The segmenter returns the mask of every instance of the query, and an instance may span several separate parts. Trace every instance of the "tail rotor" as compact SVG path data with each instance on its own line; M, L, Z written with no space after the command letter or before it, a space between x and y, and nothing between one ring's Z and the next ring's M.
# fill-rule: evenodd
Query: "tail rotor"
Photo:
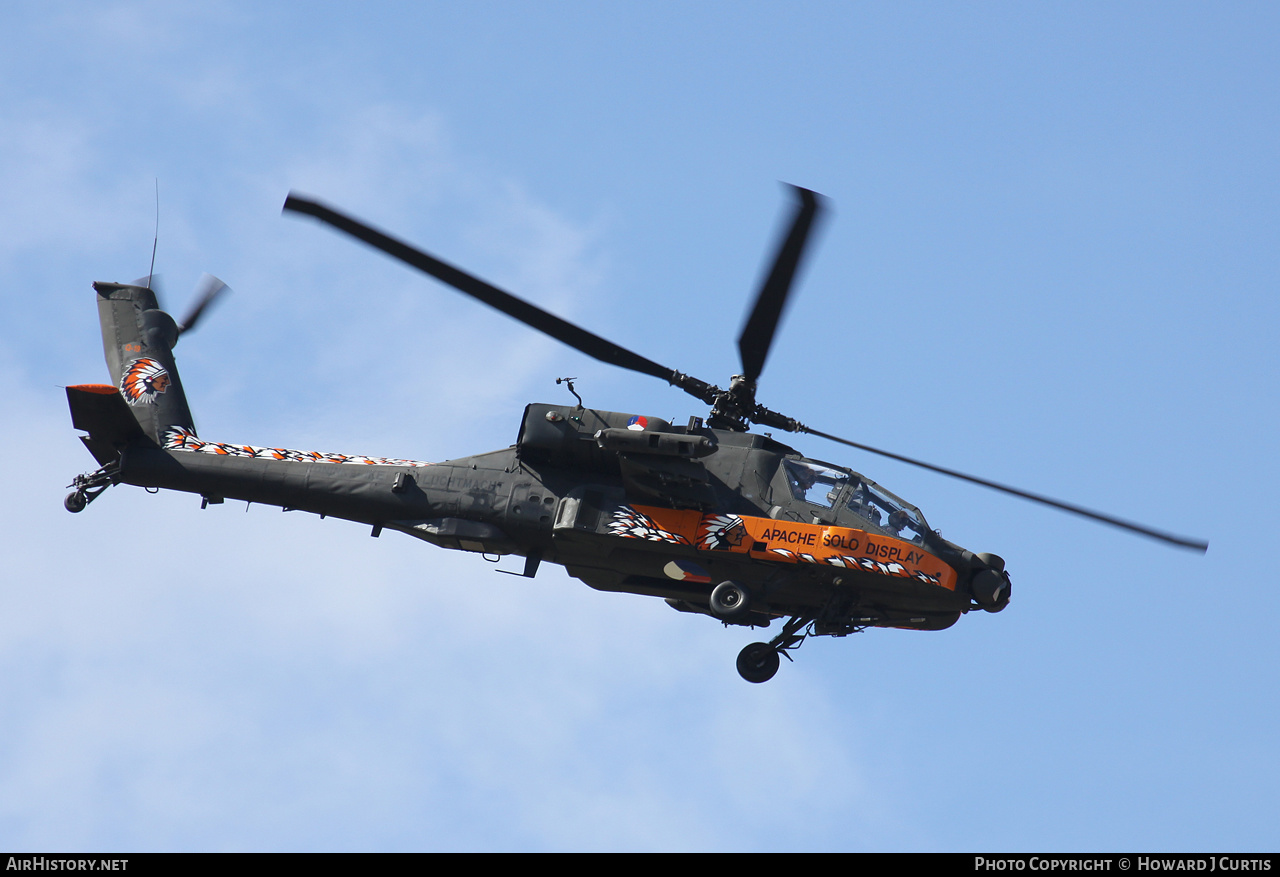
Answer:
M205 272L197 286L197 293L195 301L192 307L185 317L178 324L179 335L193 329L206 310L223 294L230 291L230 287L218 278Z
M195 289L194 300L185 317L176 323L179 335L192 330L204 314L221 296L231 291L231 287L212 274L203 273ZM164 299L162 277L159 273L136 279L131 285L152 290L162 308Z

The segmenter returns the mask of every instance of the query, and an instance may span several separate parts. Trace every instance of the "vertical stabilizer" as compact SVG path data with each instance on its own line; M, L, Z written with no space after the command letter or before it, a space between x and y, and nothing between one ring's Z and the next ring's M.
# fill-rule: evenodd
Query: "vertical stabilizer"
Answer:
M162 445L166 431L175 426L194 432L193 421L177 371L172 350L179 336L179 327L170 315L159 309L154 292L146 287L113 283L98 282L93 285L97 293L105 356L114 383L143 431Z

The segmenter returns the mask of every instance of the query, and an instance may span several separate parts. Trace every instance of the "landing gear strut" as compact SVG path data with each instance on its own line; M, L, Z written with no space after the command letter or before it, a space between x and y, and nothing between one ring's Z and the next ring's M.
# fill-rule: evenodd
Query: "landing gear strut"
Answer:
M76 476L69 486L75 489L64 500L64 506L69 512L78 513L82 511L107 488L116 482L119 471L119 462L111 462L92 473Z
M792 660L787 650L799 648L808 634L800 632L814 620L814 615L798 615L792 617L785 623L781 632L768 643L752 643L743 648L738 657L736 665L739 673L746 681L754 683L763 683L774 677L780 665L780 655Z

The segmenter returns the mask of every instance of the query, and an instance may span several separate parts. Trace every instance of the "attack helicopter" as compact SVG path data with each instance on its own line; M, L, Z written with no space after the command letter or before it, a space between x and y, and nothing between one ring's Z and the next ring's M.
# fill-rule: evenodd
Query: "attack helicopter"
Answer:
M709 616L727 625L781 629L770 641L747 644L737 657L737 670L749 683L767 682L808 636L843 636L870 628L944 630L970 611L1000 612L1010 603L1011 578L1000 555L970 551L941 537L918 509L857 471L806 456L751 425L817 436L1203 553L1207 544L825 433L757 402L757 384L812 231L822 215L823 198L810 190L791 186L796 204L738 340L742 368L725 389L664 366L575 325L323 203L291 193L283 210L314 218L598 360L664 380L710 406L709 413L676 425L658 417L588 408L566 378L577 404L526 405L514 446L440 463L211 441L197 436L172 349L222 287L210 282L192 315L180 324L160 308L151 283L94 283L111 383L66 387L72 421L100 468L75 478L65 508L78 513L114 483L198 493L204 507L233 498L362 523L376 536L391 529L447 549L524 557L522 576L533 578L543 562L557 564L594 589L660 597L678 611Z

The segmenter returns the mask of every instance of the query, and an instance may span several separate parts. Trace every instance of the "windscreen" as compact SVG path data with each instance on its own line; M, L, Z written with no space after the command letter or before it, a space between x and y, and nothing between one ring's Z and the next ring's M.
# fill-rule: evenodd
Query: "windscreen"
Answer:
M919 510L878 485L853 472L808 459L787 459L782 462L794 498L817 507L831 509L840 504L875 527L901 539L919 544L923 542L929 527Z

